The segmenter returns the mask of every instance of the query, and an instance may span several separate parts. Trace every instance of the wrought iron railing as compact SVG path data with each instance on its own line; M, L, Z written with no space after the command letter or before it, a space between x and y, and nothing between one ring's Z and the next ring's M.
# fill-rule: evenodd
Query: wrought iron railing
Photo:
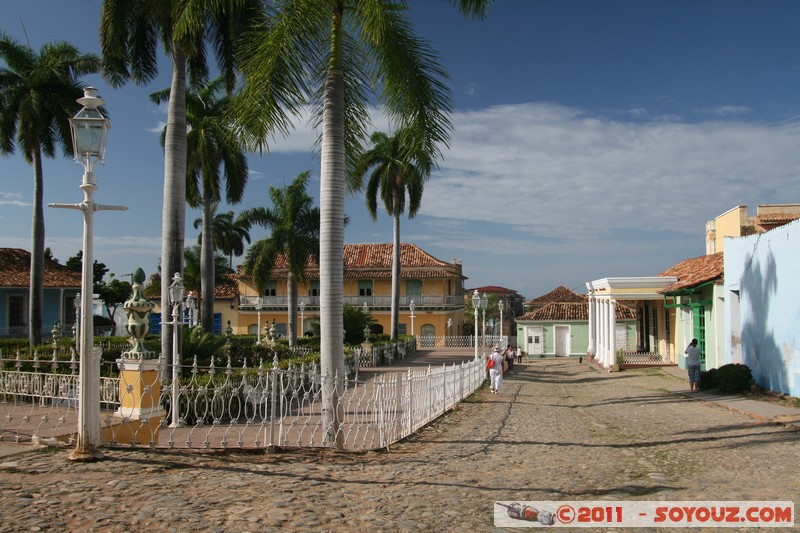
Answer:
M354 365L345 367L345 375L322 376L317 365L279 369L275 360L271 366L263 364L256 368L226 366L202 368L195 365L182 368L178 387L173 387L169 379L161 383L159 401L131 407L135 395L157 389L150 385L140 388L134 386L120 387L120 377L100 378L101 418L105 445L186 448L340 447L356 450L383 448L407 436L445 412L480 387L485 378L485 362L483 358L449 366L432 367L380 373L367 380L360 380ZM41 362L34 368L31 362L0 361L0 413L2 419L0 439L18 442L29 440L73 444L77 428L78 386L77 362L71 361L54 363L65 367L53 368L52 363Z

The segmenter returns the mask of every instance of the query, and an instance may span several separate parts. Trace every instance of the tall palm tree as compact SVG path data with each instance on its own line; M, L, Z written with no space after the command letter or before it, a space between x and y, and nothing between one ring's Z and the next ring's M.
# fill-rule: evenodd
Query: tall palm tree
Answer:
M196 245L185 248L184 253L184 269L183 282L184 286L187 291L193 291L199 294L204 298L202 294L202 254L200 245ZM227 268L227 258L220 254L214 254L215 270L215 274L214 285L227 285L232 283L230 276L234 272ZM214 296L212 293L211 300L213 305Z
M167 273L181 272L184 242L187 156L186 104L185 95L187 72L193 85L199 85L209 78L205 44L211 45L228 91L232 91L235 85L236 56L244 34L264 18L260 0L219 0L212 2L176 0L104 0L102 5L100 35L104 74L114 86L120 86L132 79L139 84L146 84L156 76L158 71L157 45L160 39L166 53L172 60L172 77L167 116L162 224L162 245L161 264ZM165 325L161 338L162 357L169 359L171 352L171 326ZM168 285L161 286L161 309L169 308Z
M402 129L391 136L376 131L371 138L373 144L372 148L365 152L354 170L355 176L363 176L371 170L366 189L366 197L367 209L373 220L377 220L377 199L379 194L388 214L393 217L393 242L391 308L391 339L396 340L399 333L399 307L401 274L400 253L400 215L404 212L408 193L408 216L413 219L420 207L425 182L432 166L425 153L415 154L409 151L408 146L415 146L414 142L410 140L413 132Z
M253 275L259 292L263 292L270 278L276 259L281 255L285 257L288 271L287 278L288 308L287 327L290 346L296 343L297 301L297 283L306 280L306 268L309 258L318 258L319 244L320 213L318 208L313 207L313 199L305 192L310 173L307 171L302 173L289 185L281 189L270 187L270 197L273 208L255 208L243 211L239 218L271 230L271 235L267 238L257 241L247 253L244 264L245 273Z
M29 297L29 342L32 347L41 342L45 231L43 205L43 178L42 155L55 159L57 145L61 145L64 155L72 154L69 120L79 109L76 99L83 95L80 77L100 70L100 60L95 54L81 54L77 48L65 42L46 43L38 53L5 34L0 32L0 56L5 64L0 70L0 153L13 154L18 145L26 161L33 166L34 180Z
M421 145L415 149L435 160L440 154L439 144L448 143L451 126L449 118L450 100L449 91L443 80L446 76L429 44L413 35L405 0L273 0L268 6L270 15L269 32L246 51L242 65L246 82L241 94L239 110L245 119L285 132L290 126L290 114L299 111L311 94L315 94L321 131L320 244L320 287L321 364L323 375L328 376L323 382L323 396L328 403L323 406L323 417L327 428L326 437L336 439L335 446L341 447L343 436L339 430L341 410L336 398L343 384L342 375L344 366L342 313L343 295L343 256L345 176L359 156L368 118L369 88L378 89L380 100L391 119L425 134L416 139ZM465 14L481 17L487 12L488 0L449 0Z
M231 118L229 97L222 95L224 79L220 77L207 84L186 93L187 149L186 201L193 208L200 207L202 212L201 267L201 286L200 326L209 333L213 327L214 264L213 215L212 208L222 199L221 180L225 180L225 200L232 205L241 201L248 178L248 166L244 147L248 141L246 131L238 126ZM170 93L168 89L151 94L151 100L157 105L169 99ZM163 146L167 133L165 128L161 136Z
M212 236L215 250L219 250L229 258L228 268L233 269L232 260L234 256L238 257L244 254L245 248L245 243L250 244L249 224L248 224L240 218L234 218L234 212L230 211L223 213L216 213L217 204L212 207ZM202 228L202 218L197 218L194 222L194 229ZM202 233L198 235L198 244L202 244Z

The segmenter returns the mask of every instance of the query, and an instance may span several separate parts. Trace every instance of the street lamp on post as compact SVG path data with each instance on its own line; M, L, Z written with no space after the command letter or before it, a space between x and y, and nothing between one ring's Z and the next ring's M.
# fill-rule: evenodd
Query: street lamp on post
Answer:
M180 308L182 301L185 287L184 287L180 273L175 272L172 283L169 288L169 292L170 302L172 306L172 320L171 324L173 327L172 352L173 356L171 394L172 392L172 419L170 427L181 427L179 416L178 401L180 387L179 383L180 375L180 356L178 352L178 340L180 332L179 326L181 325Z
M186 300L186 306L189 312L188 323L190 328L195 326L196 322L195 318L196 316L196 300L190 293Z
M103 161L107 135L111 123L98 109L103 103L94 87L85 87L83 96L76 101L84 107L70 121L74 160L85 168L80 187L84 194L84 201L78 204L50 203L48 207L75 209L84 213L84 225L82 255L82 279L80 299L80 361L79 384L78 433L76 448L69 456L70 460L82 461L99 459L104 456L98 449L101 439L100 424L99 355L95 357L92 303L93 295L93 216L95 211L106 210L127 210L127 207L96 204L92 197L97 187L94 174L95 165Z
M261 345L261 326L260 328L261 320L261 313L263 306L263 298L260 296L258 296L255 301L255 305L257 312L258 329L257 332L257 344Z
M415 303L413 299L412 299L409 306L410 310L411 332L411 334L413 337L414 333Z
M301 324L301 336L305 336L304 327L304 312L306 305L306 304L305 300L302 300L300 304Z
M499 335L500 339L499 342L502 343L503 335L503 318L504 302L501 298L498 302L498 306L500 315L500 330Z
M474 357L476 361L478 358L478 311L480 304L481 299L477 289L475 289L472 298L473 307L474 311Z
M488 299L485 293L480 297L480 303L482 314L482 325L481 344L484 356L486 353L485 343L486 321L486 310L488 306Z

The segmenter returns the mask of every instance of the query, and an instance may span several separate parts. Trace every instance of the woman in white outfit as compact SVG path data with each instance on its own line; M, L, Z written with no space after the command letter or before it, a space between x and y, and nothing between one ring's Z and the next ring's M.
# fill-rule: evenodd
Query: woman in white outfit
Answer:
M493 353L489 356L494 362L494 366L489 369L490 387L492 394L499 394L499 390L503 379L503 367L504 355L500 352L499 347L495 346Z

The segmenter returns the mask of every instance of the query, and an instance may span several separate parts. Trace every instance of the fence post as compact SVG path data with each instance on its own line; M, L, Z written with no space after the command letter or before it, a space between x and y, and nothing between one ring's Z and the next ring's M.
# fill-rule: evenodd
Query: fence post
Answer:
M269 436L269 442L268 449L274 449L275 445L274 437L277 391L276 380L278 376L278 358L276 353L273 359L272 370L271 368L270 375L271 379L269 381L270 385L270 413Z
M115 442L134 444L154 444L157 439L157 431L166 413L160 404L161 388L162 384L159 373L159 360L157 354L144 346L144 338L150 332L149 317L155 305L143 297L145 274L140 267L133 275L132 297L122 304L128 318L126 328L131 338L132 346L130 350L122 352L122 358L116 361L120 370L119 391L120 408L113 415L121 419L120 425L105 429L104 433L111 431ZM177 398L172 398L171 405L173 412L179 408ZM99 357L102 352L99 347L94 347ZM108 441L112 435L105 434L103 440Z

